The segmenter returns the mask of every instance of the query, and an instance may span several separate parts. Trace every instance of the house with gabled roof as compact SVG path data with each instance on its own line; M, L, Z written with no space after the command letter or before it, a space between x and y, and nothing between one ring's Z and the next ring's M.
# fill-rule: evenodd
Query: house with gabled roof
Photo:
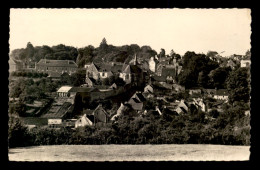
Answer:
M94 110L86 109L88 110L83 110L83 116L86 115L86 117L91 123L88 124L90 125L94 125L98 123L107 123L109 120L109 115L107 111L103 108L101 104L99 104Z
M194 98L192 99L193 101L192 102L198 110L200 110L204 112L208 111L206 109L206 105L202 98Z
M120 106L117 111L115 115L112 116L110 120L114 121L116 118L122 115L126 112L130 113L128 112L131 110L131 106L126 103L124 104L125 103L121 103Z
M123 79L126 83L127 84L134 82L139 83L143 81L143 73L141 68L138 67L140 66L134 65L129 65L125 64L124 66L123 64L122 71L119 75L119 77Z
M20 61L16 60L14 60L14 59L10 57L8 63L9 61L9 71L10 73L16 71L21 70L23 65L22 64Z
M99 104L96 108L93 113L94 117L94 124L101 122L102 123L107 123L109 118L109 116L108 112L106 112L104 108L103 108L101 104Z
M143 93L137 92L129 99L128 104L130 104L134 110L141 111L143 108L146 101L145 97L141 94Z
M93 62L87 67L86 72L86 77L90 77L95 79L96 81L99 77L99 73L98 69L99 67L95 64Z
M45 59L41 59L36 65L36 71L39 72L47 73L52 72L57 72L62 74L64 73L68 73L69 75L76 72L78 68L77 64L72 60L55 60Z
M112 76L118 74L122 71L122 64L114 63L115 62L107 63L92 63L86 67L86 77L91 77L95 79L96 80L100 78L102 79L111 77Z
M176 108L175 107L175 111L179 114L188 113L189 107L188 103L183 100L181 100L178 104Z
M152 85L149 84L145 86L144 89L144 93L153 93L154 89Z
M227 62L226 67L231 67L229 68L233 69L238 65L231 59L230 58Z
M77 120L75 123L75 128L87 126L92 126L93 124L93 122L88 118L86 114L83 115L83 116L78 119Z

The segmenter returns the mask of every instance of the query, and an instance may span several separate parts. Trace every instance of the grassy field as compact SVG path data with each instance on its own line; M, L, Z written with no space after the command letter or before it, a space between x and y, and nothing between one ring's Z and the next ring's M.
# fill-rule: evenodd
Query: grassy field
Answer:
M181 161L210 161L214 160L219 161L226 161L249 160L250 152L250 146L239 146L217 145L198 145L194 144L184 145L167 144L163 145L60 145L38 146L27 147L19 148L15 148L9 149L9 160L12 161Z

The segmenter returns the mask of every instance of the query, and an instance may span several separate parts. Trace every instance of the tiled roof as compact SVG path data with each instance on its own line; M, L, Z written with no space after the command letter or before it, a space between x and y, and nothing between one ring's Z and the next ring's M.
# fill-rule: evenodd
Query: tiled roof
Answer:
M141 71L141 67L140 69L137 65L127 65L123 71L125 73L129 73L127 74L133 73L137 73L135 74L141 73L142 69Z
M72 87L73 86L63 86L56 92L69 92Z
M38 126L47 125L48 123L48 122L47 118L35 117L20 117L21 121L26 125L34 125Z
M65 102L58 110L56 113L48 113L42 116L44 118L63 118L72 104L68 102Z
M72 87L70 90L70 92L93 92L96 91L94 92L100 91L96 88L92 88L84 87Z
M122 66L124 65L120 64L116 64L112 65L111 63L101 63L97 64L94 64L99 72L108 72L110 71L114 73L121 72L122 70Z
M135 94L137 95L138 99L142 102L146 100L142 94L140 93Z
M131 99L136 103L141 103L138 99L134 98Z
M162 76L171 76L175 77L176 73L175 74L175 69L173 68L162 68Z
M39 65L46 66L61 67L72 67L76 68L78 67L76 63L72 60L52 60L46 59L42 59L36 64Z
M228 91L225 89L219 89L216 91L216 95L228 96L226 95L228 95Z
M213 95L215 94L215 89L203 89L204 94L208 94Z
M187 110L182 107L179 108L184 112L187 113Z

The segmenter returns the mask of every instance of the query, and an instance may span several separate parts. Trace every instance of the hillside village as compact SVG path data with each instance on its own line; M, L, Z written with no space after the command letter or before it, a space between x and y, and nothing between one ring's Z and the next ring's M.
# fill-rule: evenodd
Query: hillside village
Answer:
M40 75L47 81L54 82L60 82L50 91L39 95L46 96L42 98L38 97L29 102L28 96L25 96L22 102L20 97L9 97L9 103L14 107L24 102L24 113L18 116L29 130L40 127L42 128L57 129L68 128L74 130L80 127L99 127L104 126L109 123L117 122L119 118L126 115L132 117L144 117L150 115L157 117L168 115L172 115L179 116L183 115L205 113L205 119L212 120L216 119L215 113L221 114L224 110L230 99L230 92L220 84L219 88L206 88L202 86L189 87L180 82L180 78L183 75L185 62L184 56L176 55L166 55L156 54L144 59L140 53L133 53L127 57L128 62L110 61L87 61L79 66L76 61L72 60L52 59L41 58L38 62L28 62L20 61L11 57L9 61L10 82L8 90L12 91L12 86L17 80L22 78L27 79L31 76L33 80L32 84L42 81ZM251 61L247 56L233 55L228 58L222 57L218 55L208 55L208 61L220 66L214 68L230 68L231 71L240 68L250 68ZM80 83L76 86L65 81L65 77L70 77L78 72L82 73ZM250 108L244 112L245 116L250 114ZM76 76L75 81L80 78Z

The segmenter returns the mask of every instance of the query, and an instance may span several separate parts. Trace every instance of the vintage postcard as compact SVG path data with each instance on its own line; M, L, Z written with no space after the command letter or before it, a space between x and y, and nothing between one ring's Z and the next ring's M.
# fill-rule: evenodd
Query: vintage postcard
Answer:
M8 153L9 161L141 161L243 161L250 159L250 135L251 47L251 9L245 9L91 9L36 9L19 9L11 8L10 13L9 66Z

